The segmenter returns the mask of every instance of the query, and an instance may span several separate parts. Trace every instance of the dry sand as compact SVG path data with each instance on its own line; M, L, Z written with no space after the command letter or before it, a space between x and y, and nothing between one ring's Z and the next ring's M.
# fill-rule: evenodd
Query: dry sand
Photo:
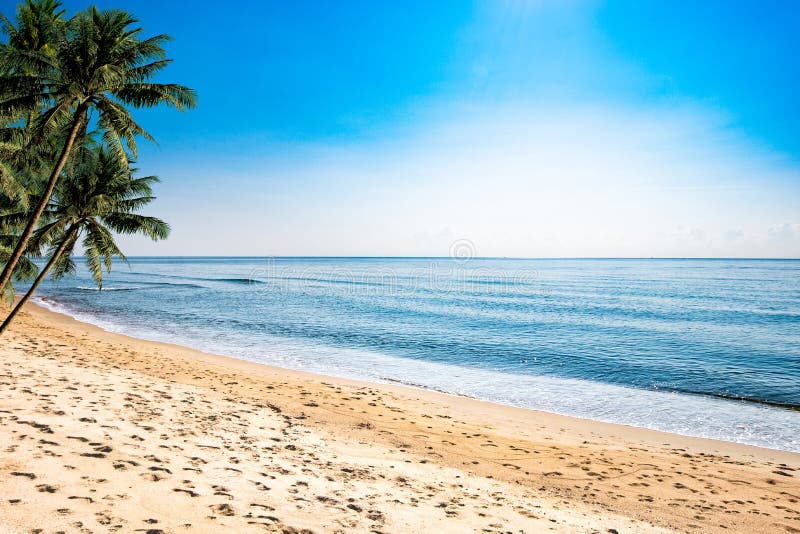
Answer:
M31 305L0 344L0 532L248 532L252 531L303 532L596 532L683 531L800 532L800 455L576 419L407 388L363 383L300 373L117 335Z

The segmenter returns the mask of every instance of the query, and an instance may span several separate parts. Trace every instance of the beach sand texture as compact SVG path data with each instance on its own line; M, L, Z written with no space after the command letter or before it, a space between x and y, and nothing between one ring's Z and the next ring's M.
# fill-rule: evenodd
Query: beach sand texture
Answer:
M656 532L660 531L731 532L800 532L800 455L576 419L397 386L362 383L295 372L114 334L31 305L0 343L0 532L260 532L543 532Z

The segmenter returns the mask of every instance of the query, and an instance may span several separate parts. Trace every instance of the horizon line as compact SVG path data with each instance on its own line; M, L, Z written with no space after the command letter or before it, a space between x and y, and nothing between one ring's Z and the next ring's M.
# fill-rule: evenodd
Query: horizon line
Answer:
M475 260L717 260L740 261L800 261L800 257L729 257L677 256L673 257L663 256L651 256L647 257L631 256L549 256L537 257L515 256L477 256L466 258L447 256L378 256L360 255L350 256L328 255L128 255L127 259L176 258L196 258L201 259L220 258L243 259L375 259L431 259L450 260L464 262ZM85 256L74 255L75 258L85 258Z

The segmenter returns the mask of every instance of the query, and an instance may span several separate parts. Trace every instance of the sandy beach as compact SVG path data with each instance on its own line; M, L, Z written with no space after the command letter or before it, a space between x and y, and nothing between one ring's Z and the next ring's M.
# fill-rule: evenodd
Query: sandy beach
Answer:
M30 304L0 345L0 531L5 532L484 532L689 532L800 532L800 455L565 417L399 386L363 383L290 371L107 332Z

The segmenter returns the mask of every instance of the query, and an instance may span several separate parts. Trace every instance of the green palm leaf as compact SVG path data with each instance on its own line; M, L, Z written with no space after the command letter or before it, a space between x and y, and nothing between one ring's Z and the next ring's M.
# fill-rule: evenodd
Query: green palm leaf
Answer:
M17 257L23 252L49 202L63 171L77 165L73 160L86 130L97 126L106 145L105 157L115 158L125 170L128 166L128 153L137 157L137 138L154 139L132 117L129 109L164 105L182 111L196 106L196 94L183 85L155 83L152 78L169 64L163 45L171 39L166 34L144 38L136 18L122 10L100 10L92 6L66 22L56 0L28 0L26 8L19 11L16 26L4 17L0 24L10 36L7 44L0 46L0 119L6 127L16 121L24 121L29 129L17 157L22 160L22 153L50 155L49 177L38 187L40 200L30 214L29 222L19 235L19 241L0 275L0 288L8 282ZM15 173L3 171L4 183L0 183L0 189L12 195L18 192L11 180ZM98 252L112 250L107 240L94 237L89 242ZM100 211L107 209L109 203L96 195L93 209ZM131 191L129 199L149 196ZM130 201L127 208L139 207L143 203ZM161 235L148 226L147 235Z

